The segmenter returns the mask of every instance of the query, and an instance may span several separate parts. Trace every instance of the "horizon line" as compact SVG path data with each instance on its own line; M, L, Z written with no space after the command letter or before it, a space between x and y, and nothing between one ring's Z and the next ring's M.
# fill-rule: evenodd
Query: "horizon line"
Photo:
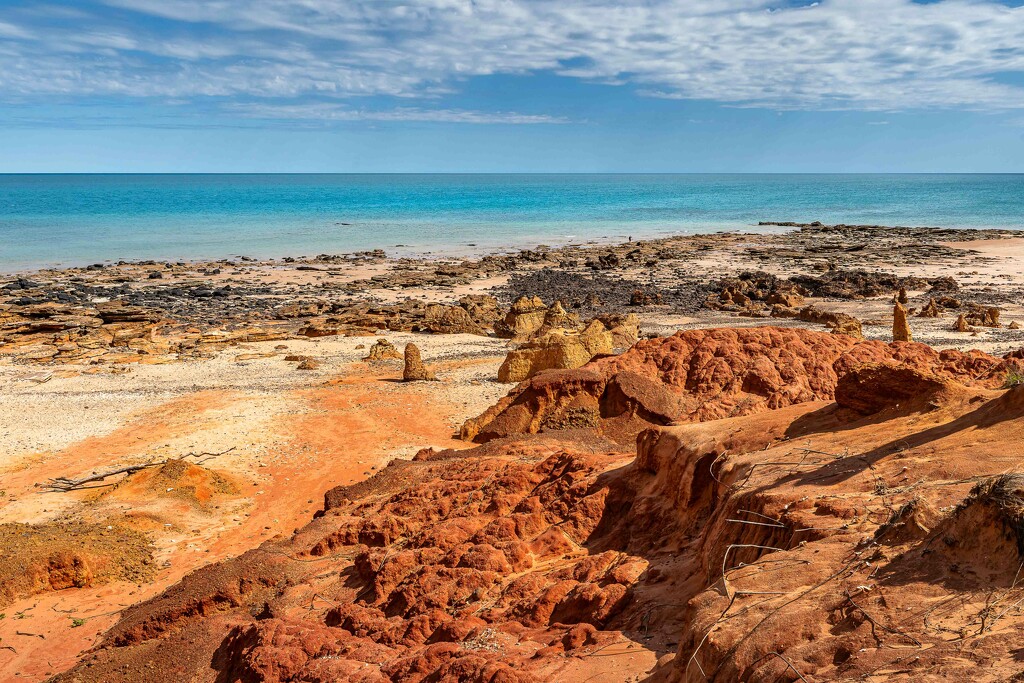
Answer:
M494 171L279 171L0 171L0 176L90 176L97 175L118 176L196 176L200 175L211 176L253 175L300 176L320 175L325 176L480 176L486 175L500 176L566 176L570 175L605 176L626 176L745 175L749 176L796 175L812 176L817 175L998 175L1007 176L1024 175L1023 171L707 171Z

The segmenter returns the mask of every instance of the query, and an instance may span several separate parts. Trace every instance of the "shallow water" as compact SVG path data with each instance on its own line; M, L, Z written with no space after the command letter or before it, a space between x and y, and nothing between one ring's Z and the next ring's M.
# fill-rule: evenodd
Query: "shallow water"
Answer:
M232 256L279 257L385 248L390 254L467 252L605 238L646 237L675 233L750 228L761 220L811 221L900 225L1024 228L1024 175L301 175L0 175L0 270L9 271L51 265L74 265L106 260L218 258Z

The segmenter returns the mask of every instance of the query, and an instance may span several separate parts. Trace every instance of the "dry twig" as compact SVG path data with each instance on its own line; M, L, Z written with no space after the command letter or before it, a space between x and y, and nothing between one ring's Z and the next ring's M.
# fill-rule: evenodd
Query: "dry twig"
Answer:
M183 460L190 457L196 458L196 464L202 464L213 458L226 454L235 450L235 446L224 451L215 453L206 452L186 454L180 458L172 458L133 465L125 466L79 478L71 478L62 476L51 479L43 484L36 484L37 487L45 488L53 492L67 492L80 489L86 484L101 481L107 478L121 474L131 474L144 469L165 465L173 460Z

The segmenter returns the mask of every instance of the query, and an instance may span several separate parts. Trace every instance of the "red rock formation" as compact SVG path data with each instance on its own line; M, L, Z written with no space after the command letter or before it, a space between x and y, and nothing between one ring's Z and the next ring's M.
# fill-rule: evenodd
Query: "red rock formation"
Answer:
M861 364L894 361L938 376L998 387L1004 362L979 352L936 351L924 344L886 343L799 329L762 327L746 329L689 330L666 338L642 341L620 356L599 359L577 370L542 373L523 383L485 413L463 425L463 438L480 442L515 434L534 433L562 425L568 418L598 424L611 437L628 440L646 426L708 420L750 414L814 400L831 400L840 375Z
M323 510L308 526L235 559L198 570L157 598L129 609L79 666L54 678L58 683L169 680L220 681L511 682L596 680L600 675L668 681L866 680L899 671L892 680L972 680L981 669L994 680L1010 680L1020 669L1018 649L1024 618L1013 606L1023 597L1017 576L1024 551L1024 478L1004 474L1015 461L1024 422L1024 386L1000 392L970 380L998 363L984 354L939 354L918 344L876 344L825 334L765 329L707 331L644 344L631 358L602 360L550 384L552 401L570 386L600 397L604 407L631 405L645 421L681 414L698 421L705 415L694 400L736 416L640 432L635 458L587 428L494 441L468 451L423 451L412 461L395 461L372 479L328 492ZM710 386L728 392L737 387L760 397L756 409L714 399Z

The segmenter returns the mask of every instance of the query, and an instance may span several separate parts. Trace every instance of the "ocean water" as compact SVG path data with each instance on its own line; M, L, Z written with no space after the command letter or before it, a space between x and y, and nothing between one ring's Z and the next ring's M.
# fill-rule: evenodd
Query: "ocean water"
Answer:
M76 265L113 260L222 258L232 256L275 257L338 253L381 248L392 254L450 254L601 239L622 239L730 229L753 229L762 220L955 227L994 227L1024 229L1024 175L678 175L0 175L0 271L17 271L51 265Z

